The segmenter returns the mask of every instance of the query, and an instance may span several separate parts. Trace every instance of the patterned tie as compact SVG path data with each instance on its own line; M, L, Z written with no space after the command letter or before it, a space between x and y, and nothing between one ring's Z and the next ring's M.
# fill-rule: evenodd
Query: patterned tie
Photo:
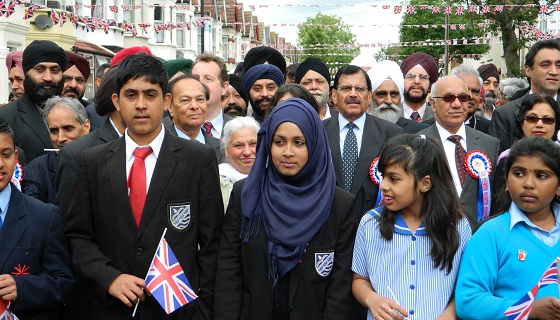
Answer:
M130 190L129 199L137 228L139 226L145 202L146 198L147 188L146 177L145 158L154 151L149 147L147 148L136 148L133 153L135 157L134 161L129 173L128 184Z
M343 163L344 187L349 193L352 188L352 184L358 158L358 154L357 139L353 129L357 126L351 122L347 123L348 131L345 138L343 149Z
M422 119L421 118L418 112L416 111L414 111L411 115L411 119L417 122L421 122Z
M203 126L207 135L207 136L212 137L213 137L212 131L211 131L213 127L213 126L211 122L208 121L204 123Z
M455 162L457 170L461 185L463 185L465 180L466 172L464 161L464 160L466 156L466 152L464 148L462 146L460 140L461 142L461 136L457 135L452 135L447 139L451 141L456 144L455 153Z

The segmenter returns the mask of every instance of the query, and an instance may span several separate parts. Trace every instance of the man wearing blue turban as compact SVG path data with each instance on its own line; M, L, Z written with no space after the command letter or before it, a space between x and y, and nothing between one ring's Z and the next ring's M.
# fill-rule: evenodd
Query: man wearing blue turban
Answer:
M284 82L284 77L282 71L276 66L268 64L260 64L249 69L243 78L243 86L249 98L255 120L261 124L273 108L272 103L273 98L279 86L281 86Z

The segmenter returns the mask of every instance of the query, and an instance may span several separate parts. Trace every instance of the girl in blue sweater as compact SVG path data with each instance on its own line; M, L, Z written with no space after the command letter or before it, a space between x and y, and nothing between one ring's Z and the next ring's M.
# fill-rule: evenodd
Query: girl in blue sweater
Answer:
M502 214L484 223L472 237L466 248L462 258L456 290L457 316L462 319L505 319L505 311L517 302L536 285L547 268L560 254L560 207L554 200L560 196L560 147L549 139L538 137L528 137L520 140L512 146L504 171L506 182L506 191L511 199L509 207L499 209ZM539 288L528 317L542 319L560 319L560 303L557 284Z

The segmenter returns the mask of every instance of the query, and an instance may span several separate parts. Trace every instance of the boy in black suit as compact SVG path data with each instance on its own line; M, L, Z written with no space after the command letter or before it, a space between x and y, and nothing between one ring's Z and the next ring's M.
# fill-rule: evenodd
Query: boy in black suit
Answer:
M44 203L22 194L10 181L16 165L18 154L14 144L15 140L14 133L10 127L4 120L0 118L0 298L5 301L12 301L10 308L19 319L51 319L55 317L57 311L70 293L74 284L67 247L64 240L61 221L58 208L53 205Z

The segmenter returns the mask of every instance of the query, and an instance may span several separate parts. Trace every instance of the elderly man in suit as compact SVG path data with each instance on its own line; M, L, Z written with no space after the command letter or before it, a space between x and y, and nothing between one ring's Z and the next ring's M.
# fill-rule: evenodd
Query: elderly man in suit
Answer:
M410 119L407 119L401 116L403 111L401 104L404 88L404 79L398 64L394 61L386 60L380 62L367 72L372 84L373 93L371 102L368 113L372 115L391 122L401 127L407 133L415 133L429 126L428 124L420 123Z
M464 124L468 111L469 91L467 86L460 78L453 76L448 76L440 79L433 86L430 101L437 122L418 133L435 138L442 143L453 177L457 193L460 197L464 211L471 225L471 229L475 230L479 220L477 205L479 190L479 182L470 176L467 172L464 156L475 149L487 155L491 165L494 169L498 154L499 140L472 128ZM495 172L491 171L491 178Z
M207 135L205 130L201 129L206 120L207 104L209 97L209 92L207 86L200 82L197 76L193 75L183 75L173 80L169 84L169 88L172 98L169 109L169 117L165 117L162 122L168 128L170 133L188 140L195 140L211 147L215 150L218 163L224 162L224 155L221 149L221 143L219 139Z
M168 132L161 123L165 106L169 104L172 96L167 93L168 77L163 64L156 58L144 55L136 55L125 58L118 67L115 81L116 87L112 99L127 126L125 134L117 140L84 151L74 186L65 232L75 270L89 285L85 290L94 294L89 315L93 319L123 319L131 316L133 306L138 303L137 315L142 319L211 319L211 313L217 252L224 210L221 195L216 157L213 149L200 143L178 138ZM198 298L169 315L147 291L145 279L164 229L168 229L165 238L175 255Z
M524 69L525 75L529 78L530 86L530 91L523 96L504 105L496 109L493 113L490 128L490 134L500 140L500 146L501 150L509 149L518 136L518 132L516 122L516 117L519 112L523 98L531 93L549 96L557 98L558 91L560 87L560 42L557 38L550 40L537 41L529 50L526 55Z
M66 55L63 49L53 42L45 40L35 40L24 49L22 64L25 78L24 83L25 93L18 99L0 108L0 118L4 119L13 129L16 139L16 145L22 148L26 156L26 160L30 161L37 157L46 153L44 150L52 147L47 126L41 114L44 103L48 98L62 93L64 83L63 78L63 70L66 65Z
M368 114L366 112L370 104L372 93L372 85L367 73L359 67L350 65L340 68L334 79L333 100L339 110L338 116L327 119L323 121L329 140L337 181L337 185L356 195L360 216L355 218L358 222L362 214L375 206L378 190L378 186L370 178L369 169L372 162L380 153L385 141L398 134L402 133L402 129L394 124Z

